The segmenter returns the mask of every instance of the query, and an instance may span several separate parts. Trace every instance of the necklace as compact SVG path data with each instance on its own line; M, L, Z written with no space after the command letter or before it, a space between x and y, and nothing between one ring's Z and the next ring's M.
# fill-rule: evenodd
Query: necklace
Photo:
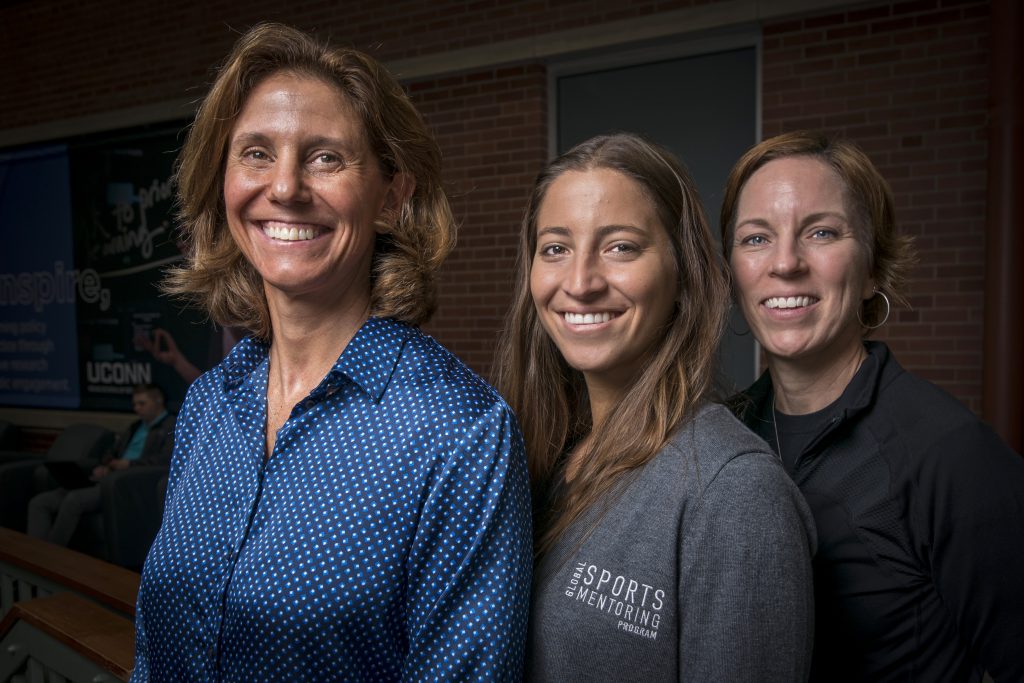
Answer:
M775 395L773 391L772 398L771 413L774 433L776 441L776 454L779 460L782 461L782 451L781 442L777 425Z

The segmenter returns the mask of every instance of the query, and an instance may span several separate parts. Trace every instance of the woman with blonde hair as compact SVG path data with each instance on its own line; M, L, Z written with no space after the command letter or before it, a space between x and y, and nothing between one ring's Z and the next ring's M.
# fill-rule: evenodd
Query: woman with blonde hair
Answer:
M715 355L727 305L728 286L692 180L672 154L632 134L590 138L551 163L537 180L523 220L515 296L500 349L499 386L523 424L535 503L537 565L527 655L528 679L536 681L648 680L795 681L805 678L810 659L811 603L810 561L815 536L803 500L765 444L741 426L727 410L710 402Z
M520 435L512 414L497 393L417 327L433 311L435 273L454 243L454 224L440 180L440 151L400 86L373 59L353 50L330 48L285 25L264 24L242 35L203 102L180 157L177 179L188 261L170 276L169 290L202 304L217 324L243 327L250 332L220 364L193 383L179 416L162 528L145 562L138 602L135 681L268 681L517 680L520 676L531 570L528 485Z

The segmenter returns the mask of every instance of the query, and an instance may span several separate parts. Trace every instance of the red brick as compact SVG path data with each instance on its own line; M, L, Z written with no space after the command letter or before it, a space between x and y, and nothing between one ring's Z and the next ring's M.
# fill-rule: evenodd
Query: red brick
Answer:
M892 11L894 15L902 14L923 12L936 9L939 4L936 0L913 0L915 1L898 3L893 6Z
M763 31L765 36L771 36L799 31L803 29L803 20L791 20L791 21L772 23L765 24Z
M970 406L980 406L980 350L986 201L989 2L935 1L849 3L853 9L815 13L767 23L762 41L762 131L767 135L800 127L835 128L861 145L889 178L896 195L898 219L905 233L917 236L922 261L908 290L915 309L899 311L880 334L912 368L940 380ZM510 4L494 0L348 4L342 13L325 1L286 8L261 0L227 11L224 7L185 2L163 13L122 10L111 0L88 3L0 3L0 27L15 68L0 71L0 91L17 93L18 107L0 108L0 130L202 95L212 78L211 65L223 57L235 36L222 26L245 27L261 18L279 17L299 26L313 27L389 61L518 39L544 40L545 33L692 6L687 0L612 2L526 0ZM445 177L462 230L459 247L443 271L440 310L428 329L480 371L488 370L503 312L507 309L519 219L533 176L547 160L548 78L543 64L515 63L496 68L430 77L405 84L437 135L445 157ZM47 41L34 39L45 25ZM156 6L154 0L140 0L139 7ZM120 25L106 20L116 14Z
M891 10L888 5L883 5L860 10L851 11L847 13L847 18L850 23L881 18L890 16Z
M838 13L824 16L810 17L804 19L804 27L809 29L835 25L844 23L846 17L844 13Z
M913 17L900 17L871 23L871 33L885 33L912 28L915 24Z
M824 36L821 31L810 31L787 35L782 38L783 45L787 47L793 47L807 45L812 43L821 42Z
M868 31L867 25L861 24L853 24L829 29L826 33L826 39L830 41L837 41L853 37L857 37L867 35ZM765 43L765 49L767 49L767 40Z

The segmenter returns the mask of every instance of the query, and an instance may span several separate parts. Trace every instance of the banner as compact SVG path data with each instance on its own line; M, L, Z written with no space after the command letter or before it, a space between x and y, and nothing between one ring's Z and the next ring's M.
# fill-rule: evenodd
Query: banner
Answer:
M183 256L175 238L174 219L173 165L180 142L177 127L71 146L70 151L75 261L88 264L97 274L103 296L77 302L78 354L81 377L81 407L99 410L125 410L134 383L156 383L163 387L172 406L179 404L196 373L211 366L209 347L216 334L197 312L183 309L180 303L160 294L159 285L164 269L179 262ZM181 371L185 363L196 371Z
M73 255L67 150L63 145L0 155L0 324L0 404L60 408L79 408L79 383L76 326L76 301L101 303L107 296L96 272L90 268L77 269Z

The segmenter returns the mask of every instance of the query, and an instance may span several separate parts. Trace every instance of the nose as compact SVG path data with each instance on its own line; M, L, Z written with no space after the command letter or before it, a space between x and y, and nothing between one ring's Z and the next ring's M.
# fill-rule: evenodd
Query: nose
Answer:
M606 288L607 284L599 259L593 256L581 254L574 258L567 273L563 286L564 291L571 296L578 299L586 299L602 292Z
M268 198L272 201L284 204L299 203L309 200L309 192L304 171L301 164L287 158L279 158L274 165L268 184L267 191Z
M790 277L802 273L806 266L797 237L777 240L773 254L772 267L772 274L784 277Z

